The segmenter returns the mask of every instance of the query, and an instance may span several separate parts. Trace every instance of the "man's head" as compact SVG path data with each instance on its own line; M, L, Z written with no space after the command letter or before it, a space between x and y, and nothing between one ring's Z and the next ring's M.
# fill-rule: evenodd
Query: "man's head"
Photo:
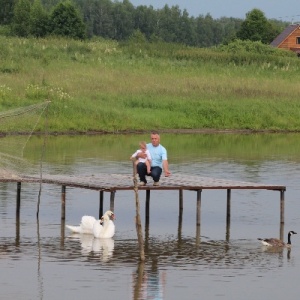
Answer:
M151 133L151 141L152 145L156 147L157 146L159 145L160 141L160 136L158 132L154 131L152 132Z

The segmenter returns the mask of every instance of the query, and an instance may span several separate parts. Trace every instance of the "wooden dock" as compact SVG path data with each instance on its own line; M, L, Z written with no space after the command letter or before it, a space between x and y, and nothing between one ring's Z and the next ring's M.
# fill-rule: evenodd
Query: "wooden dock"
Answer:
M231 206L231 190L267 190L280 192L280 224L284 224L284 194L286 187L281 185L263 184L249 182L211 178L185 174L173 174L169 177L161 177L160 186L153 186L152 178L148 177L148 184L138 189L146 192L145 215L146 221L146 225L149 224L150 208L150 192L154 190L179 190L179 222L181 222L183 209L183 190L196 191L196 223L200 228L201 204L201 196L202 190L226 190L227 209L226 214L226 222L229 227L230 222ZM75 175L70 176L62 175L43 175L42 177L34 176L16 176L0 175L0 182L17 182L17 218L20 212L21 194L21 186L22 182L31 183L38 183L58 185L62 187L61 200L61 219L65 221L66 187L72 187L95 190L100 192L99 203L99 219L103 214L103 208L104 192L110 192L110 209L114 210L115 193L119 190L134 190L133 175L127 174L98 174L89 176ZM283 236L283 231L280 235Z

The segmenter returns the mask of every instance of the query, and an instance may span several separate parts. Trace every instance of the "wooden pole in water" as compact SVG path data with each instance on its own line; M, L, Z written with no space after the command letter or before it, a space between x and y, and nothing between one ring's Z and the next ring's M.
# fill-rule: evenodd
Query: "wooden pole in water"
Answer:
M179 191L179 216L181 216L183 211L183 191L181 188Z
M143 237L141 220L140 215L140 205L138 191L138 186L137 182L136 173L135 163L133 160L133 179L135 195L136 209L136 215L135 219L137 235L138 239L140 256L140 260L143 261L145 260L144 248L144 244Z
M285 190L280 190L280 238L283 242L284 236L284 194Z
M226 222L226 241L229 241L230 237L230 229L231 213L231 189L227 189L227 205Z
M200 234L201 216L201 196L202 190L197 190L197 205L196 222L196 244L199 245L200 243Z
M196 244L199 245L200 243L200 232L201 216L201 196L202 190L197 190L197 208L196 225Z
M183 191L181 188L179 191L179 209L178 226L178 239L181 239L182 223L183 207Z
M21 182L17 182L17 190L16 205L16 217L18 218L20 217L20 213L21 197Z
M116 191L112 190L114 191L111 191L110 198L110 210L113 211L114 211L114 203L115 195Z
M145 211L145 221L146 225L149 225L150 215L150 190L146 190L146 196Z
M200 221L201 217L201 194L202 190L197 190L197 215L196 217L197 227L199 226L200 228L201 219Z
M61 219L64 220L65 220L65 210L66 194L66 186L63 185L62 187L61 198Z
M284 192L286 191L282 190L280 192L280 221L283 225L284 221Z
M103 205L104 195L104 191L100 191L99 207L99 220L103 215Z

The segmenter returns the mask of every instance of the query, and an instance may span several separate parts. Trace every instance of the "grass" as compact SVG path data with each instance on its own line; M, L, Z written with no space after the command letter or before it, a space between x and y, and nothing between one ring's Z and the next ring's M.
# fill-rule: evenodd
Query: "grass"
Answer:
M44 39L27 39L0 37L0 111L51 100L48 115L49 130L53 132L84 131L95 131L116 132L132 130L169 129L226 129L283 130L300 131L300 103L298 99L300 92L299 78L300 60L290 54L284 55L280 52L268 54L226 52L221 49L208 49L190 48L178 45L129 43L125 44L105 40L81 41L54 38ZM36 130L41 130L44 123L40 122Z

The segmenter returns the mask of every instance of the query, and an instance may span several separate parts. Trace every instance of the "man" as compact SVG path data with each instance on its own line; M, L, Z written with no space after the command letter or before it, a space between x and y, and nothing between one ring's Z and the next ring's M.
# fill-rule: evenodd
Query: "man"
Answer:
M146 175L151 176L154 182L153 185L155 186L159 186L159 180L163 170L166 177L170 176L171 174L169 170L167 156L167 152L165 148L160 144L160 136L158 132L151 132L151 143L147 144L147 148L151 155L152 160L151 161L151 172L147 175L147 168L145 163L139 162L137 165L137 172L139 175L140 181L139 186L143 186L147 184ZM145 153L139 153L137 157L145 157Z

